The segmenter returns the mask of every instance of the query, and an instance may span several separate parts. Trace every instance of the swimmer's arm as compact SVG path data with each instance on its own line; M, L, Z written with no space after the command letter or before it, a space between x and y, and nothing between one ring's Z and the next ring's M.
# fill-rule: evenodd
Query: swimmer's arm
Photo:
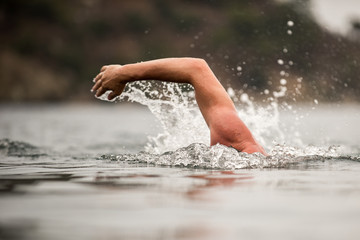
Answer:
M107 96L110 100L121 94L125 87L126 83L141 80L158 80L167 82L188 83L194 87L196 99L201 112L210 130L211 136L211 145L218 143L236 148L236 149L250 153L253 152L259 152L266 154L259 144L255 140L247 127L238 116L235 106L225 90L216 77L208 65L204 60L195 58L166 58L121 66L115 65L104 66L94 80L96 82L91 90L96 91L96 96L100 96L109 90L113 91Z
M208 65L204 60L196 58L167 58L121 66L119 65L112 65L104 66L95 79L95 84L92 89L96 92L96 96L100 96L108 90L113 90L108 96L110 100L121 94L125 87L126 83L141 80L158 80L167 82L186 83L192 84L195 89L196 97L197 102L206 122L209 126L212 121L212 112L216 109L222 108L236 112L234 105L227 93L214 74Z

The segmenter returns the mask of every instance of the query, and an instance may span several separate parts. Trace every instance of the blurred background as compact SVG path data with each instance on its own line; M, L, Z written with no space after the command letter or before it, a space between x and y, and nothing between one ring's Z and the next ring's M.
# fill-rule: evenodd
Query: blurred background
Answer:
M102 65L114 63L122 64L166 57L192 56L206 59L224 86L233 88L248 93L256 99L263 99L284 84L288 90L285 99L300 102L316 101L331 102L360 102L360 3L356 0L298 0L225 0L132 0L1 0L0 5L0 82L0 102L80 101L93 101L93 96L89 91L92 85L91 80L98 72Z

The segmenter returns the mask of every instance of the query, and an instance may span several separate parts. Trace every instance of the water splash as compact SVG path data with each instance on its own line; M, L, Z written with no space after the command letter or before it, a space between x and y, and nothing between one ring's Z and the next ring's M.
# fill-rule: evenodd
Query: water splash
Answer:
M210 133L197 105L193 87L188 84L182 84L159 82L140 81L128 84L122 95L112 101L122 101L126 100L147 106L152 113L157 119L162 127L163 131L156 136L149 136L149 141L144 150L154 154L159 154L168 151L173 151L179 148L188 146L192 143L198 143L209 144L210 140ZM284 133L281 131L279 107L278 99L282 97L286 94L287 87L281 86L279 92L273 91L274 97L269 98L270 103L265 106L257 106L247 94L228 87L227 91L237 107L238 115L250 129L255 137L266 149L270 149L274 144L274 138L279 143L299 144L299 137L288 137L295 140L290 142L286 139ZM106 94L98 99L107 100Z
M114 101L126 100L147 106L152 113L157 119L164 131L156 136L149 136L148 139L149 140L145 148L146 151L153 154L159 154L168 151L172 151L195 142L200 143L209 144L210 140L210 134L198 108L194 96L194 90L190 84L181 84L158 82L141 81L128 84L123 94ZM100 99L107 100L106 95Z
M260 168L284 168L292 165L309 161L324 161L325 159L338 157L336 148L332 147L325 149L314 148L310 150L313 154L311 155L302 149L280 145L275 146L271 152L271 155L266 157L259 153L248 154L243 152L240 152L233 148L218 144L210 147L204 144L198 143L193 143L186 147L180 148L174 151L166 152L162 154L151 154L147 152L141 152L136 154L104 155L99 158L103 160L120 161L125 161L131 163L144 163L154 165L180 167L214 169L229 169L233 170L237 169ZM356 161L356 158L347 157L348 160Z
M203 168L220 169L262 168L273 167L284 167L291 164L315 158L320 159L339 156L340 150L334 147L323 148L304 146L296 132L291 136L285 136L280 125L279 99L286 95L287 87L280 84L278 92L274 91L267 106L257 106L246 93L236 91L230 88L227 92L237 106L239 117L243 120L253 133L255 137L269 152L270 156L266 157L258 153L250 154L238 152L236 149L218 144L209 148L210 133L197 106L194 96L194 90L191 85L159 82L140 81L128 84L123 94L114 101L122 101L126 100L146 105L162 126L163 131L156 136L149 136L145 151L137 154L103 155L101 159L107 159L121 161L145 163L157 165L195 167ZM101 100L106 100L106 96L102 96Z

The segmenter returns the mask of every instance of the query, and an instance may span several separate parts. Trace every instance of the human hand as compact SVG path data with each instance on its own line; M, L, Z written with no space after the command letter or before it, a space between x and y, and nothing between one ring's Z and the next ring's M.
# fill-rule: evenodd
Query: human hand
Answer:
M99 97L105 93L107 91L111 91L111 92L108 96L108 100L111 100L118 96L124 91L126 84L126 79L124 74L121 74L121 70L122 66L120 65L108 65L102 67L100 72L93 80L95 84L94 85L91 90L91 92L96 91L95 97Z

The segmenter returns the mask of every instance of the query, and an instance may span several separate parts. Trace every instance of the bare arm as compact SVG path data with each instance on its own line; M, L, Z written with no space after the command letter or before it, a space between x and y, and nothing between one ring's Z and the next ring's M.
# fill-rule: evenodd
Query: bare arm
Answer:
M169 82L184 83L188 83L194 86L196 94L196 99L200 109L208 125L211 121L211 110L220 106L226 107L235 111L235 107L226 92L204 60L193 58L168 58L166 59L162 59L121 66L117 65L104 66L101 70L101 73L95 78L96 82L92 90L97 90L96 96L101 96L106 90L113 90L113 93L109 95L109 100L121 94L125 83L140 80L159 80Z
M211 144L220 143L229 146L233 146L241 151L252 152L265 152L261 149L248 150L247 144L253 146L258 145L245 125L238 116L234 105L227 93L204 60L193 58L167 58L132 64L122 66L118 65L114 65L104 66L94 80L95 84L92 90L96 91L96 96L100 96L110 89L112 91L109 96L110 100L121 94L125 87L126 83L141 80L159 80L168 82L185 83L191 84L195 89L196 99L201 112L211 132Z

